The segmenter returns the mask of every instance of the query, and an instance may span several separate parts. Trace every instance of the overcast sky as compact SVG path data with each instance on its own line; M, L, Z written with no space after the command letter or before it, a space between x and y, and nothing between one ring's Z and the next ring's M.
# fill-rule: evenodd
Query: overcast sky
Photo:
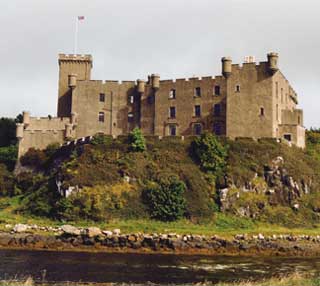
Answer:
M269 50L279 52L279 66L298 94L299 106L304 109L305 127L320 127L320 56L320 0L173 0L4 0L0 0L0 52L1 56L0 73L0 116L14 116L23 110L28 110L35 116L56 115L58 74L57 53L73 53L75 20L78 15L85 16L85 21L80 23L79 30L78 53L91 53L94 60L92 79L134 80L147 77L149 73L159 73L162 79L198 76L217 75L221 73L220 60L222 56L231 56L235 63L243 62L244 56L253 54L258 61L264 61Z

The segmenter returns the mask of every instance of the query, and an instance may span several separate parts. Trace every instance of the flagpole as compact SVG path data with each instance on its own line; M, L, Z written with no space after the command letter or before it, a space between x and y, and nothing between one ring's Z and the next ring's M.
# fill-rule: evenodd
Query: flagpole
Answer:
M75 30L74 46L74 52L75 56L77 53L77 49L78 35L78 24L79 20L78 22L78 17L76 17Z

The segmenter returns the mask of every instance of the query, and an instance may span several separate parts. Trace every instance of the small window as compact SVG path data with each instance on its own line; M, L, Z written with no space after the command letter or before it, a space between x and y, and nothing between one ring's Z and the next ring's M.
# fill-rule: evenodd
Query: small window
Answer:
M221 124L219 122L215 122L213 125L213 131L216 135L220 135L222 134L221 129Z
M202 125L199 123L198 123L194 125L194 134L197 135L201 135L202 131Z
M134 114L131 112L129 112L128 115L128 122L133 122L134 120Z
M220 116L221 112L221 105L219 104L215 104L214 107L214 115L216 116Z
M285 139L290 142L291 142L291 134L284 134L284 139Z
M200 117L201 115L201 109L200 105L195 105L195 110L194 108L195 112L195 116L197 117Z
M105 120L105 116L104 112L99 112L99 114L98 118L99 122L104 122Z
M105 94L104 93L100 93L99 98L100 102L105 102Z
M281 88L281 103L283 103L283 88Z
M172 118L176 118L176 108L174 107L170 107L169 112L169 117Z
M298 118L298 125L301 125L301 120L299 115Z
M134 97L135 96L131 95L130 94L129 99L130 104L133 104L134 102Z
M239 93L240 91L240 85L236 85L235 90L235 92Z
M262 106L260 109L260 116L264 116L265 115L264 108Z
M169 99L175 99L176 97L176 90L175 89L171 89L169 93Z
M214 86L214 94L217 96L221 95L220 94L220 87L221 86L218 85Z
M169 132L170 136L176 136L176 130L177 132L176 128L176 125L169 125Z
M201 88L200 87L196 87L194 91L194 96L197 97L201 97Z

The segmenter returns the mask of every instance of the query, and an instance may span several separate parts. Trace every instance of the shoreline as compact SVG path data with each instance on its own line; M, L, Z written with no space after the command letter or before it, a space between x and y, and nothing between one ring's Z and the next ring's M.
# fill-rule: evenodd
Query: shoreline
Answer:
M215 236L185 235L186 236L173 234L167 235L154 234L152 235L145 234L87 235L88 234L72 235L63 233L56 235L48 234L0 232L0 250L28 250L43 251L76 252L105 253L160 255L192 255L215 256L265 256L294 257L311 257L320 256L320 237L281 235L264 237L261 233L258 237L254 236L237 235L233 238L228 239Z

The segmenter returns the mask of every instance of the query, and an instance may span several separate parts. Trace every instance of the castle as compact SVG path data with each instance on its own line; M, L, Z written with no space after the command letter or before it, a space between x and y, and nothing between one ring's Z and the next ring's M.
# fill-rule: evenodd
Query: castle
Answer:
M222 76L169 80L160 80L160 76L156 74L149 75L147 80L127 81L91 80L92 59L91 55L75 55L59 54L59 83L57 117L36 118L30 116L29 112L23 112L23 123L17 125L17 137L19 141L19 157L31 147L43 149L50 143L62 143L66 141L100 133L109 134L115 136L127 134L136 127L140 128L144 135L167 136L178 136L199 135L205 131L213 132L217 135L227 136L232 139L239 137L264 138L277 138L293 144L304 149L305 143L305 129L303 125L303 113L301 109L297 109L297 95L278 67L278 53L269 53L265 62L256 63L252 57L248 57L243 65L233 64L231 58L227 57L222 58Z

